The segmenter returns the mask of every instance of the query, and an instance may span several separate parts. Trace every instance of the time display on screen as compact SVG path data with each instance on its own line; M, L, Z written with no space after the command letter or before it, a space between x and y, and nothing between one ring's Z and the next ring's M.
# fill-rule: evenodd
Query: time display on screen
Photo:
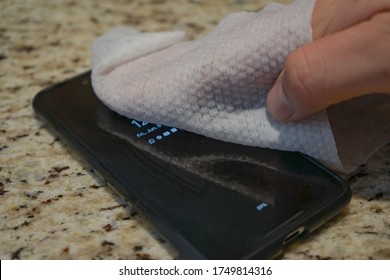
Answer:
M154 145L161 141L162 141L166 138L178 133L180 130L174 127L169 127L163 126L159 124L152 124L148 122L135 120L136 119L132 119L131 121L131 125L136 127L138 128L136 132L136 137L140 139L141 138L146 140L149 145Z

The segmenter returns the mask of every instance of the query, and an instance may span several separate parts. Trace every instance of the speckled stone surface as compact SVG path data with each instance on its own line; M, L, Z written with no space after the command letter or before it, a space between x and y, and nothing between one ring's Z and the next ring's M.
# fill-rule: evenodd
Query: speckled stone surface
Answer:
M141 216L112 192L104 180L95 174L94 170L59 140L48 133L44 124L35 117L31 104L34 95L44 87L63 80L90 68L90 46L94 37L119 24L131 25L145 31L184 30L194 39L210 31L223 16L230 12L242 10L258 11L267 1L256 0L244 1L235 0L199 1L164 1L158 0L138 1L96 1L7 0L0 3L0 259L175 259L176 252ZM287 248L284 258L289 259L390 259L390 144L380 150L354 174L347 176L353 191L353 196L350 206L342 213L308 238Z

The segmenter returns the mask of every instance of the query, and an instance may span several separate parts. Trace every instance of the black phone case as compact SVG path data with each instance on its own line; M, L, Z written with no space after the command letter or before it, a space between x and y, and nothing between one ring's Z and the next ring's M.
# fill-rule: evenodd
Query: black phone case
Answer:
M171 223L161 216L159 212L148 204L144 197L132 189L131 184L124 179L122 174L129 170L122 170L118 169L119 163L128 162L123 157L123 150L119 149L115 146L110 145L107 139L97 139L102 150L110 146L109 156L112 160L102 159L97 157L94 149L80 139L75 132L70 130L61 120L53 116L49 109L44 106L42 100L65 85L78 82L83 78L87 77L91 73L87 72L58 84L47 88L39 92L35 97L33 101L33 106L36 113L49 127L54 133L64 140L92 165L101 176L106 179L114 190L135 207L156 227L158 231L172 243L178 250L180 254L178 258L189 259L205 259L207 256L187 240L186 236L182 236ZM282 257L283 246L298 237L306 236L340 212L349 202L351 198L351 192L349 187L344 180L324 167L314 160L304 155L300 155L324 172L330 177L334 184L338 184L341 189L340 193L329 203L326 206L319 208L312 212L298 213L282 223L264 236L261 243L249 254L233 257L243 259L272 259ZM140 176L145 176L133 166L132 172L137 173L138 171ZM226 258L231 260L231 256L218 256L219 259ZM143 184L149 184L146 178Z

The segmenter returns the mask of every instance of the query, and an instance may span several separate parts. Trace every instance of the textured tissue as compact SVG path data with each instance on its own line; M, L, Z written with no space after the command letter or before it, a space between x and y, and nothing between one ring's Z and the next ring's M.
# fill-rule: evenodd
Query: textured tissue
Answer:
M359 98L336 106L300 121L292 123L277 122L268 115L265 105L267 93L283 68L285 60L290 52L312 40L311 19L315 0L298 0L291 4L285 5L272 3L258 13L244 12L234 13L225 17L211 33L197 40L186 41L184 32L151 32L141 33L128 27L117 27L97 39L93 46L92 84L97 96L111 109L127 117L176 127L221 140L247 145L302 152L339 171L350 172L354 170L379 148L390 141L390 95L378 94Z

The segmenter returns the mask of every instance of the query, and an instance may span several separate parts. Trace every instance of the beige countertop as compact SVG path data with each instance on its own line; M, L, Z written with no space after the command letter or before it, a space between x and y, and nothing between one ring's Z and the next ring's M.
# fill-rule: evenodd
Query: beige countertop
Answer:
M144 31L185 30L193 39L210 31L225 14L241 10L259 11L267 1L255 0L179 1L135 0L102 1L48 0L6 0L0 2L0 259L175 259L175 251L138 213L118 198L88 164L75 155L68 147L48 133L44 124L36 118L31 105L34 95L42 88L90 69L90 46L94 37L119 24L131 25ZM286 249L285 259L390 259L390 144L379 151L355 173L347 177L353 191L353 198L348 208L306 240L301 241Z

